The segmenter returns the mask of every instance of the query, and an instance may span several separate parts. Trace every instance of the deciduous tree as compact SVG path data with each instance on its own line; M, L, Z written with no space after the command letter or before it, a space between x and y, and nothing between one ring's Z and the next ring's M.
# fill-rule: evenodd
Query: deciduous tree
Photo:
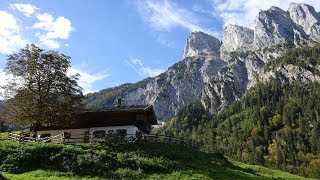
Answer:
M70 67L70 57L55 51L46 51L33 44L31 45L27 45L17 53L8 56L6 67L6 73L14 77L5 88L7 94L14 94L13 98L8 99L5 106L6 110L6 120L10 120L18 124L23 124L32 126L47 125L65 125L71 120L72 116L81 106L81 100L83 96L80 88L77 83L78 75L70 76L67 75L68 68Z

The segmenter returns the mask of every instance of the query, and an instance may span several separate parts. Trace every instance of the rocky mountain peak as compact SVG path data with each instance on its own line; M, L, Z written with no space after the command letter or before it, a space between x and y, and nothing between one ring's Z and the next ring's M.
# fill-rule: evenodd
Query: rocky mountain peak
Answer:
M254 42L256 49L262 48L274 45L281 44L292 44L298 46L305 43L309 40L319 42L320 40L320 15L313 7L306 4L296 3L290 3L288 10L289 11L285 11L277 7L272 7L266 11L260 11L258 15L255 20L255 31Z
M257 77L263 80L267 80L275 76L278 72L284 76L291 79L320 80L319 76L300 67L295 65L289 66L278 67L269 71L263 71L265 64L270 62L283 55L288 44L298 46L302 46L306 43L312 45L316 42L320 42L320 31L319 14L310 5L291 3L287 12L277 7L272 7L268 10L264 11L260 11L255 20L255 26L254 30L236 25L229 25L224 28L223 37L223 43L218 39L202 32L192 32L188 38L184 50L183 59L172 66L165 72L156 77L144 80L135 84L129 84L109 89L90 95L87 101L87 107L104 107L112 104L117 97L122 97L124 101L127 105L150 104L154 105L156 115L160 121L167 121L178 113L179 109L193 102L199 98L204 108L212 113L220 111L230 103L238 99L256 83Z
M319 22L320 18L320 14L315 11L314 7L310 6L306 4L294 3L290 3L288 10L288 11L293 22L302 27L306 34L310 35L311 33L311 29L315 24Z
M264 11L261 10L255 20L255 32L254 39L255 47L259 49L260 48L261 48L278 44L282 44L286 43L293 44L294 42L294 24L290 17L289 13L277 7L271 7L268 11Z
M192 32L188 38L184 49L183 58L201 56L214 56L218 54L221 44L220 40L212 36L202 32Z
M223 35L223 40L222 51L235 51L241 47L252 44L253 43L254 35L254 31L251 29L244 27L230 24L224 28Z
M313 7L306 4L295 3L291 3L289 6L288 11L293 22L303 29L304 32L308 35L311 40L318 42L320 41L320 13L316 12L317 11Z

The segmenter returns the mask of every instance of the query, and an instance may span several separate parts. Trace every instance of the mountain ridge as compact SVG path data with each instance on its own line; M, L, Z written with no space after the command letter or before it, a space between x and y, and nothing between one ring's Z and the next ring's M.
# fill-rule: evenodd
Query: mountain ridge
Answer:
M265 11L260 11L255 20L255 28L254 30L236 25L229 25L224 28L222 43L216 38L202 32L192 32L188 38L184 50L182 60L172 66L165 72L153 78L149 78L135 84L127 84L125 88L112 88L114 91L104 90L88 95L85 103L87 108L97 108L103 106L112 106L115 98L122 98L127 105L140 104L153 104L159 121L167 121L176 115L181 107L189 104L198 99L200 100L205 109L211 113L219 112L226 107L232 102L238 99L246 93L256 82L257 76L261 79L267 80L272 77L273 70L267 71L263 69L265 64L282 55L287 48L294 47L301 47L307 45L313 45L320 41L320 13L315 11L313 7L305 4L290 3L288 12L274 6ZM307 73L306 77L310 80L314 80L318 81L318 78L310 78L315 75L307 71L300 71L298 67L287 67L278 69L276 71L289 72L285 75L295 78L302 73ZM98 103L94 101L98 99Z

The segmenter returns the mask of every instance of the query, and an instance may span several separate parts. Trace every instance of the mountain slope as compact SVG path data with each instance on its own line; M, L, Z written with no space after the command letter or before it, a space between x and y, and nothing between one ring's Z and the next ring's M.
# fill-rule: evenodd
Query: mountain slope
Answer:
M266 11L260 11L255 20L255 30L235 25L229 25L224 30L222 43L216 38L201 32L192 32L188 38L186 43L182 60L171 67L167 71L156 77L147 79L141 82L134 84L127 84L114 88L107 89L96 93L89 94L85 102L87 108L98 108L112 105L115 98L121 97L127 105L142 104L153 104L159 121L167 121L176 115L181 108L199 99L207 111L211 113L216 113L226 108L229 104L243 96L256 82L254 77L264 74L263 69L264 64L272 61L283 54L286 48L299 47L307 45L313 45L320 40L320 17L319 13L315 11L313 7L303 4L291 3L287 12L277 7L272 7ZM281 71L290 71L291 67L286 67ZM268 73L271 77L273 72Z
M256 83L246 94L218 114L209 115L205 110L201 103L197 101L181 109L176 117L169 121L164 127L157 129L158 133L185 138L190 138L201 141L204 146L203 148L209 151L219 151L230 157L246 162L277 168L293 173L311 177L320 177L320 145L319 141L320 137L320 83L319 79L320 51L320 45L312 47L306 47L287 50L282 56L266 64Z

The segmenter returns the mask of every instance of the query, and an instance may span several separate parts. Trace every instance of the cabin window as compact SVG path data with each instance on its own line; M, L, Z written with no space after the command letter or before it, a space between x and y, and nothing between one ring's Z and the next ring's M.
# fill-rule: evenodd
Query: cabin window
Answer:
M96 138L104 138L105 136L105 131L104 130L100 130L98 131L94 131L93 133L93 137Z
M123 136L127 135L127 129L118 129L117 131L116 129L116 133L119 135Z
M48 133L46 134L40 134L39 133L38 138L42 138L49 137L52 135Z
M108 134L114 134L114 130L108 130Z

